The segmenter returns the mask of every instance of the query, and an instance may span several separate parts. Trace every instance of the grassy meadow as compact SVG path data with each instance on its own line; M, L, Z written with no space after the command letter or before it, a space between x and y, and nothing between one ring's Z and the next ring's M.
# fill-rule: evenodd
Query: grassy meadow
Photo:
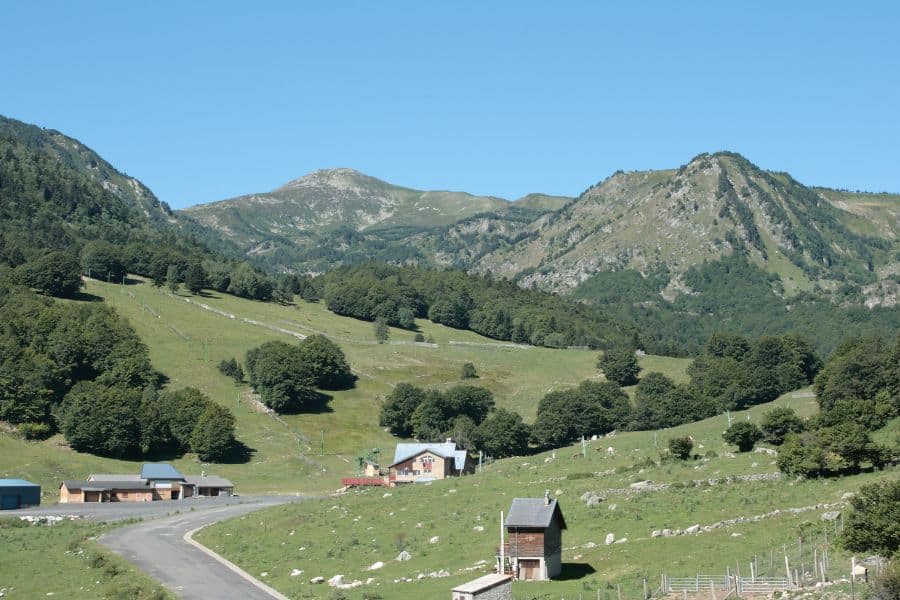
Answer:
M28 599L53 596L75 599L116 598L139 600L167 600L176 598L162 586L145 575L122 558L110 552L92 540L103 533L109 526L104 524L85 521L64 521L51 525L27 525L16 518L0 519L0 546L3 550L0 560L0 591L5 599Z
M592 351L510 347L468 331L455 330L423 320L416 323L421 333L435 342L438 348L412 344L414 332L391 328L389 344L375 344L372 324L332 314L322 304L301 302L291 306L257 302L215 293L192 297L186 293L174 296L143 281L125 286L88 280L84 291L114 307L131 324L149 348L153 366L168 378L167 387L195 386L235 412L237 438L252 450L246 463L201 465L192 454L171 461L186 473L205 471L234 480L239 493L313 494L337 489L340 477L355 474L356 457L378 447L383 458L392 456L395 439L376 425L381 401L396 383L405 381L424 386L449 386L459 383L463 363L473 362L480 378L469 382L492 389L498 405L519 411L528 420L533 420L538 400L547 392L599 376L595 365L598 353ZM220 360L235 357L242 361L247 350L273 338L291 342L292 336L243 319L303 334L321 331L337 340L358 379L354 389L333 392L327 411L313 414L287 415L277 419L259 410L252 401L249 386L239 386L216 370ZM42 442L26 442L7 432L0 432L0 476L21 477L43 484L45 503L55 501L61 479L86 477L90 472L136 472L140 463L102 458L70 451L60 435ZM662 371L679 381L685 380L688 360L651 356L641 358L644 369ZM236 317L232 318L199 307L199 303Z
M348 598L380 597L400 600L443 597L456 585L490 571L498 543L499 513L507 510L513 497L540 497L546 488L559 500L569 527L563 536L563 579L548 583L516 582L513 590L517 598L606 598L615 598L617 584L626 598L638 597L645 577L655 590L662 572L674 577L724 573L727 566L748 575L750 558L757 554L762 575L783 576L782 546L800 569L799 538L804 539L807 568L814 548L823 549L828 534L833 577L847 573L850 559L832 544L838 524L824 524L820 516L828 506L792 514L785 509L840 503L844 494L880 477L898 478L899 470L820 480L733 481L709 486L708 479L777 473L773 456L757 452L738 454L721 440L727 417L719 417L658 432L627 432L589 443L584 458L578 445L535 456L498 461L470 477L391 489L376 488L311 502L271 509L215 525L199 532L197 539L264 580L292 598L326 598L332 591L326 586L308 583L311 577L343 574L346 581L373 579L368 585L346 592ZM651 538L652 531L711 525L724 520L765 514L778 508L780 515L691 535ZM661 461L660 452L675 435L692 435L698 459L685 461ZM816 411L815 399L785 395L776 402L808 415ZM663 491L632 493L630 484L645 480L673 485ZM579 498L590 490L606 498L598 507L588 508ZM731 415L735 419L757 419L772 403ZM394 560L404 547L413 557L408 562ZM626 542L604 545L607 533ZM445 569L449 577L431 578L428 574ZM367 569L378 560L386 564L378 570ZM290 576L293 569L303 570L300 576ZM395 583L403 577L417 581Z

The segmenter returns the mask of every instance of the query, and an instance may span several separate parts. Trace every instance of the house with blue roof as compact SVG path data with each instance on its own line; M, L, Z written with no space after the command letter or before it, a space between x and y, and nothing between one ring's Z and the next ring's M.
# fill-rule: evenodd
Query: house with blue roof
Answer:
M389 468L389 477L391 484L412 483L423 483L463 475L472 471L472 464L465 449L457 448L456 443L451 440L441 443L399 443L396 447L393 461Z

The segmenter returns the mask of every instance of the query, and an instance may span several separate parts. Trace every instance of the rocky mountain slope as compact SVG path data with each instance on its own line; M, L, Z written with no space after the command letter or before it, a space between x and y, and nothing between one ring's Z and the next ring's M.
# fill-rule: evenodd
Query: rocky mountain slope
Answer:
M724 152L698 156L679 169L639 172L618 172L574 199L533 194L513 202L452 192L424 192L398 187L347 169L319 171L270 192L191 208L183 213L215 235L225 234L260 262L277 269L319 272L336 266L374 258L391 262L452 267L517 279L523 285L563 292L571 291L597 273L633 269L643 274L667 271L670 281L666 296L686 291L679 276L695 265L740 251L766 270L781 277L785 295L817 289L828 291L845 285L868 286L870 305L895 302L900 246L898 195L864 194L805 187L786 174L763 171L738 154Z
M483 256L472 269L518 277L523 284L564 291L570 290L599 271L634 269L645 274L662 266L675 276L697 263L722 257L737 249L748 254L768 271L780 274L788 291L811 289L814 284L826 287L849 281L865 285L897 271L897 224L890 224L890 206L866 207L853 212L841 208L840 194L817 191L801 185L786 174L764 172L736 153L701 155L676 171L617 173L592 188L558 212L541 216L519 232L523 241Z
M53 129L46 129L6 117L0 116L0 138L16 142L29 152L41 152L51 156L60 163L61 168L71 169L113 195L127 207L137 209L148 220L159 223L165 222L174 223L175 217L167 204L158 200L151 190L138 180L119 171L84 144Z

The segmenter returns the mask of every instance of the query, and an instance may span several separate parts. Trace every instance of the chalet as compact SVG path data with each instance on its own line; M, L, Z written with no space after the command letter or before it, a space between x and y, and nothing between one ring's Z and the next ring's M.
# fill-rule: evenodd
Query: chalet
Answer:
M232 495L234 486L230 481L218 477L198 476L184 476L171 465L163 463L144 463L140 475L128 474L91 474L87 480L65 480L60 485L60 503L110 502L140 502L160 500L175 500L198 496L222 496Z
M471 472L471 465L466 450L457 448L455 443L449 440L444 443L403 443L397 444L393 462L389 467L389 477L392 484L423 482L428 482L460 475Z
M503 574L489 574L459 586L452 590L452 600L512 600L512 591L511 586L512 576Z
M514 577L521 580L546 580L558 576L561 571L562 530L567 529L566 523L556 499L551 499L547 490L543 498L514 498L504 522L507 538L502 549L506 558L501 560L501 573L506 573L508 564Z

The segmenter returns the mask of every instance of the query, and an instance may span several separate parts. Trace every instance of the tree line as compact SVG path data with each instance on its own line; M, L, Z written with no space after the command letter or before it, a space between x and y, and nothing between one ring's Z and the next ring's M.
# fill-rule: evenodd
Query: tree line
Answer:
M159 392L163 379L151 366L147 349L127 323L108 307L95 303L59 303L9 284L0 271L0 419L16 425L29 437L43 437L60 430L74 450L112 457L158 456L193 451L203 460L225 460L234 445L234 419L230 412L193 389Z
M638 328L609 318L604 311L544 292L520 288L514 282L470 275L460 271L446 271L394 266L369 262L328 272L319 278L323 297L329 310L337 314L370 321L382 320L387 324L414 330L416 318L424 318L456 329L467 329L494 339L550 347L562 348L573 345L603 348L623 343L632 338Z

